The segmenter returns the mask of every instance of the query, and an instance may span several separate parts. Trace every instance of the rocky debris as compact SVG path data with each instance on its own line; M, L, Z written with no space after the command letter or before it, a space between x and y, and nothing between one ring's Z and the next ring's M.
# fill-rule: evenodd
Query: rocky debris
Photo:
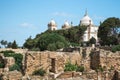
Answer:
M15 70L16 71L10 71L2 74L2 80L19 80L23 77L22 76L21 72L19 72Z

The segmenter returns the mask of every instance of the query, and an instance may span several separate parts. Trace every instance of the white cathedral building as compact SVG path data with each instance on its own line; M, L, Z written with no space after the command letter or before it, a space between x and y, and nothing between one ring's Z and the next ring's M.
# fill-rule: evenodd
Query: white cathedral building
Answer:
M87 26L87 30L85 32L83 36L83 41L85 42L89 41L92 37L96 39L97 42L98 40L97 34L98 32L98 26L96 26L94 25L92 20L88 15L87 11L86 11L84 16L83 17L80 21L80 25L83 26ZM48 24L48 29L51 30L57 30L57 26L56 22L52 19ZM71 28L71 25L67 22L69 21L64 21L66 22L62 25L62 29L66 29Z

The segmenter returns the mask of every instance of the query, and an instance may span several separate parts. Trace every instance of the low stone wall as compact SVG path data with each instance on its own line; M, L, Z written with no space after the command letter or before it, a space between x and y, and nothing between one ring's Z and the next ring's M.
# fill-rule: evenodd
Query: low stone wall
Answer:
M53 52L47 51L45 52L29 52L25 54L27 54L26 57L27 55L26 60L26 73L30 75L30 74L34 73L32 72L34 71L41 68L45 69L48 73L49 71L50 70L55 73L60 73L58 72L64 71L65 62L66 64L69 60L72 64L75 64L80 65L81 58L81 54L80 56L79 52L70 53L64 52Z
M106 67L103 73L101 74L94 72L96 73L88 73L81 75L83 76L78 76L78 77L82 79L86 78L91 79L93 78L95 80L99 77L102 78L100 79L105 78L105 75L108 75L108 80L111 80L113 77L113 80L114 80L113 75L114 77L114 72L113 72L106 74L105 71L107 71L120 70L120 52L112 53L111 51L107 51L102 49L96 48L95 49L90 47L83 47L85 48L80 48L80 52L78 49L71 52L56 52L46 51L40 52L42 51L29 51L22 49L0 49L0 51L8 50L12 50L16 52L16 53L20 53L23 54L23 67L25 74L27 74L29 76L33 76L32 74L34 71L39 69L42 68L48 73L51 72L58 74L60 72L64 71L65 64L69 61L73 64L79 65L83 65L85 68L85 72L89 72L91 69L91 65L93 70L99 67L100 66L104 67L105 65ZM11 71L8 76L9 76L10 80L14 79L16 80L16 79L20 78L21 75L18 73L17 73L19 76L13 77L15 73L12 73ZM76 75L74 74L69 74L67 73L63 75L63 76L67 76L70 77ZM93 54L91 58L91 51L93 51ZM1 69L0 72L4 70L2 69ZM98 77L96 76L99 75ZM11 62L10 64L12 64ZM19 77L17 78L15 77ZM119 75L118 76L119 78ZM62 75L61 77L62 78Z
M11 72L3 73L2 79L5 80L21 80L22 78L22 74L20 72L16 71L9 71Z
M2 51L11 50L15 52L16 53L25 53L29 50L27 49L18 49L6 48L0 48L0 53Z
M66 72L63 73L59 76L56 78L63 79L76 77L79 77L80 75L80 73L76 72L68 72L70 71Z

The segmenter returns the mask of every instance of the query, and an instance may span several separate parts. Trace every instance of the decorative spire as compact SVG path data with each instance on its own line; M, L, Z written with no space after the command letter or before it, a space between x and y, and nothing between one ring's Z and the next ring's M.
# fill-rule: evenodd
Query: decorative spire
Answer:
M87 16L88 14L87 10L86 8L85 15L83 16Z

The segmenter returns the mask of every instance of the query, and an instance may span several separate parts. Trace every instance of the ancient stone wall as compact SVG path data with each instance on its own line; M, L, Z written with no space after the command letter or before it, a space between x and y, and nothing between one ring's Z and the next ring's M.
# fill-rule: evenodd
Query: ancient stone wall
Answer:
M91 60L90 58L91 62L90 60L91 65L90 65L92 69L98 68L99 66L106 67L108 68L106 69L110 69L113 68L119 70L120 70L120 54L119 56L120 52L112 53L112 52L101 49L97 50L92 50L90 56Z
M16 71L11 71L9 72L1 74L4 76L2 76L2 80L21 80L22 78L22 74L20 72Z
M108 75L108 80L112 79L113 78L114 80L114 75L112 71L117 70L119 71L120 69L120 52L113 53L107 50L105 50L97 48L94 49L90 47L83 47L78 50L78 49L74 51L74 50L71 52L57 52L45 51L41 52L39 51L30 51L19 49L4 49L5 50L12 50L16 52L16 53L20 53L23 54L24 59L23 60L23 65L25 73L26 74L30 76L32 76L32 73L36 70L43 68L47 73L52 72L57 74L64 71L65 64L69 61L73 64L82 65L85 67L85 72L88 72L84 76L88 78L94 78L94 79L98 78L95 76L99 75L98 77L105 78L107 77L105 75ZM101 65L102 69L105 65L106 67L103 73L99 74L96 73L96 72L92 74L93 73L88 73L93 69L95 69L99 67ZM19 78L21 75L14 77L13 77L14 75L15 74L11 73L9 73L10 77L8 78L13 79L13 78L17 79L16 77L18 77ZM14 61L11 57L11 59L7 61L8 65L12 65L14 62ZM0 69L0 73L3 73L1 72L5 70L4 69ZM106 73L108 71L110 72L107 74ZM93 53L91 57L91 52ZM3 50L1 48L0 51ZM120 75L117 76L120 77ZM11 75L13 74L13 76Z
M64 71L65 62L66 64L69 60L72 64L75 64L80 65L81 56L80 56L79 52L74 52L70 53L64 52L54 52L46 51L44 52L29 52L27 53L26 62L26 73L28 74L32 74L33 72L34 71L40 68L42 68L48 72L50 71L48 70L50 70L55 73L57 73L63 71Z
M99 68L100 62L100 52L98 51L91 51L90 58L90 68L94 70L97 70L95 69Z
M23 54L27 52L29 50L27 49L18 49L6 48L0 48L0 53L2 51L11 50L15 52L16 53L23 53Z

